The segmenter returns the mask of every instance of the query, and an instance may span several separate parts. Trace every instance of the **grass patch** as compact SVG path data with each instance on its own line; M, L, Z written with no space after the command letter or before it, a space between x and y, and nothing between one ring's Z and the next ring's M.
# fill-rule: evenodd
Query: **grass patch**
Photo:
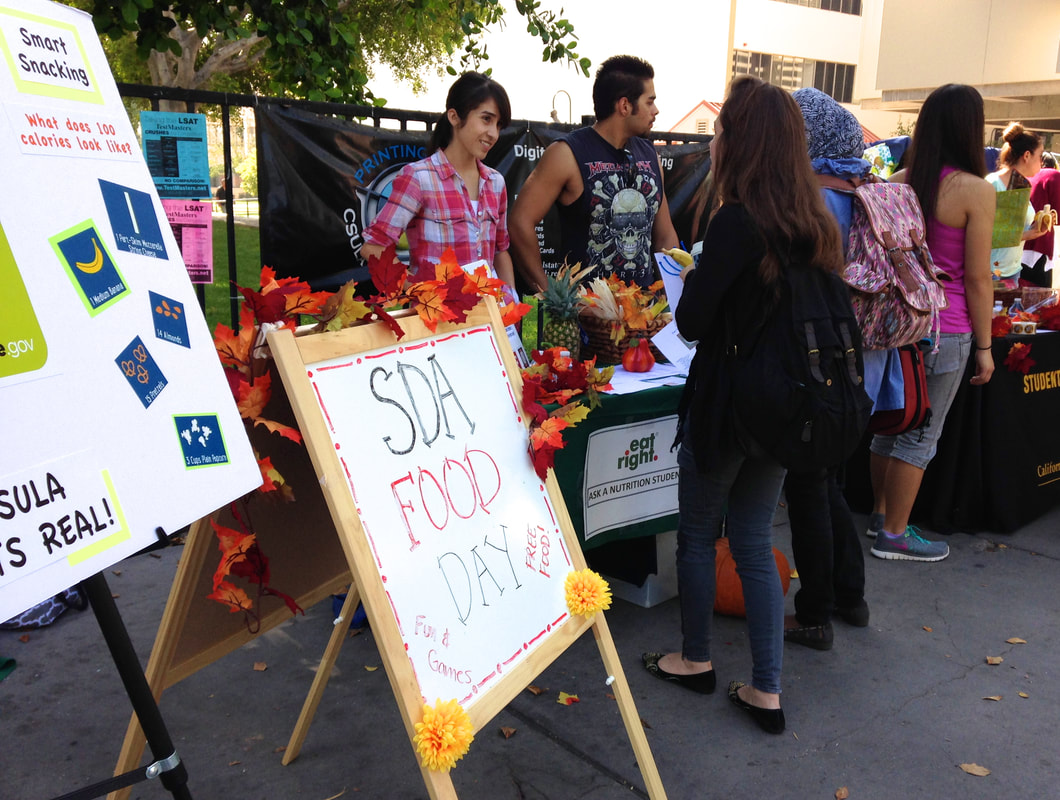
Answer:
M214 282L204 287L205 301L205 314L211 333L218 322L232 327L230 300L231 294L241 297L230 282L226 223L220 220L214 220L213 232ZM258 227L236 223L234 227L235 233L235 260L237 267L236 283L245 287L258 288L261 266Z

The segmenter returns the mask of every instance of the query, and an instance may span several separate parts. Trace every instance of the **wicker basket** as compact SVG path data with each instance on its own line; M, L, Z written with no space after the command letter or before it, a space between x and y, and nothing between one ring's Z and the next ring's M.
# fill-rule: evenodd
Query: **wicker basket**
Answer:
M586 360L596 357L599 365L619 364L631 338L649 338L663 328L670 321L671 315L666 312L650 322L646 329L631 331L627 328L625 336L616 342L611 338L612 328L611 322L590 314L583 313L580 317L580 323L588 339L588 343L583 342L580 358ZM657 361L664 363L668 362L660 351L652 344L650 348Z

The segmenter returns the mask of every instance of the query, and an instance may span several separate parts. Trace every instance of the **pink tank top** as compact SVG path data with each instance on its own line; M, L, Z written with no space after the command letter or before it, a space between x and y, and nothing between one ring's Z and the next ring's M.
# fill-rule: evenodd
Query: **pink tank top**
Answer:
M927 222L927 242L933 259L936 265L946 276L942 282L949 304L940 314L940 328L943 333L966 333L972 331L965 292L964 277L965 229L953 227L939 222L932 217ZM940 174L940 182L949 174L958 171L954 168L946 166Z

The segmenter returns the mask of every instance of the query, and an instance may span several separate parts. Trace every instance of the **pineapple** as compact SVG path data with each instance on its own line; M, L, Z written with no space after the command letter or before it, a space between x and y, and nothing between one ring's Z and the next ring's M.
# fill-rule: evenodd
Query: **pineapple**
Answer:
M578 320L581 303L579 295L581 280L592 271L592 266L579 270L580 262L572 266L565 264L561 266L556 276L548 275L546 289L537 295L544 310L544 320L538 337L542 347L560 347L569 351L572 359L579 360L581 340L581 332Z

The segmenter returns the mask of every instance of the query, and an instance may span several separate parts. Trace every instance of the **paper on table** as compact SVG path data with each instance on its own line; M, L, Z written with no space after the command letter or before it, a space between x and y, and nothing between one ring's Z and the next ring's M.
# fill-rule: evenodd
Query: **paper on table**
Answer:
M632 373L627 371L619 365L615 367L614 374L610 382L612 387L610 394L626 394L660 386L684 384L687 377L686 371L672 364L662 364L656 363L650 371L642 373Z
M660 351L673 366L686 373L690 368L692 359L695 354L695 342L689 342L683 338L679 332L675 321L671 321L653 336L651 340L653 345Z

